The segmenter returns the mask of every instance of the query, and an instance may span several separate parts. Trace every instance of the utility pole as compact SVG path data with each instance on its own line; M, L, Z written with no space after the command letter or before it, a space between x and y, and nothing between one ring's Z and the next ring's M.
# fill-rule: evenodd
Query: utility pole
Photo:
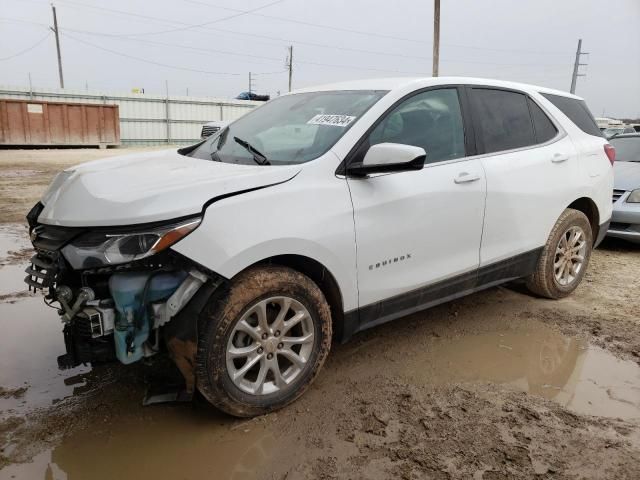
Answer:
M433 64L432 77L438 77L439 73L439 60L440 38L440 0L434 0L434 25L433 30L434 34L433 47Z
M253 73L249 72L248 81L249 79L248 88L249 94L253 93L252 92L252 74Z
M292 84L293 62L293 46L289 46L289 53L287 65L288 69L288 91L291 92L292 88Z
M582 44L582 39L578 39L578 45L575 58L573 71L570 91L572 94L575 93L576 88L577 78L587 76L584 74L579 74L579 66L586 66L586 63L580 63L581 57L583 55L588 55L588 52L581 52Z
M55 38L57 51L57 55L59 75L60 87L62 90L64 87L64 83L62 65L60 44L59 37L59 31L57 21L56 8L52 3L51 7L52 7L54 27L50 27L55 34Z

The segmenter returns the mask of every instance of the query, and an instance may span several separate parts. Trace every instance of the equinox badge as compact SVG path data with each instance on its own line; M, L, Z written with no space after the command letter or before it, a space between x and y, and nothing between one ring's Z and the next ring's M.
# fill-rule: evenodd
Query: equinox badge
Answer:
M369 270L372 270L387 266L396 263L411 259L411 254L408 254L397 257L391 258L369 265Z

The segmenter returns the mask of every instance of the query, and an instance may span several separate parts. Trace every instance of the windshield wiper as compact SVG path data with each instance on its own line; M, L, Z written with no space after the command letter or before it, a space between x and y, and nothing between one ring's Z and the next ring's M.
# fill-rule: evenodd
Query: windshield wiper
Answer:
M234 136L234 141L243 147L252 154L253 159L257 164L262 165L271 165L271 164L265 155L258 150L245 140Z

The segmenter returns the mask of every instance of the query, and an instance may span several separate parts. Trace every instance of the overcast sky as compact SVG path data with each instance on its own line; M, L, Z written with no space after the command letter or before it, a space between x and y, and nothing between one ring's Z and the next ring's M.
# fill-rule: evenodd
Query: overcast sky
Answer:
M274 94L288 90L285 63L288 45L294 45L294 88L342 80L384 76L431 75L433 0L232 0L184 0L164 1L132 0L56 0L66 88L122 92L139 86L149 93L164 93L166 80L172 95L192 95L231 97L248 89L248 71L255 73L255 92ZM585 97L595 116L640 117L640 0L442 0L440 74L484 77L520 81L569 91L577 40L582 37L586 76L578 79L577 94ZM51 7L46 0L0 0L0 85L27 85L30 71L34 86L56 87L58 83L54 36L46 30L52 21Z

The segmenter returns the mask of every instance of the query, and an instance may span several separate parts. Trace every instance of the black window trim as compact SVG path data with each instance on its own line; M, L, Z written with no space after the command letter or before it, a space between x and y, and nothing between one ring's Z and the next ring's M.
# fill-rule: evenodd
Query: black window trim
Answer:
M478 154L473 158L480 158L517 152L549 145L558 141L568 135L562 126L550 112L527 92L521 90L503 87L489 85L471 84L467 84L465 89L470 90L477 89L502 91L524 95L527 100L527 105L531 122L535 138L535 126L533 121L533 117L529 108L529 101L534 102L550 120L555 127L557 131L556 135L552 138L546 141L512 149L490 152L486 152L480 135L476 136L477 150ZM473 114L473 108L469 100L469 104Z
M396 101L382 114L378 118L357 141L335 171L336 176L346 177L346 168L352 161L363 143L373 131L389 113L406 100L416 95L432 90L457 88L462 116L465 138L465 156L456 159L426 164L424 168L428 168L446 164L475 159L519 152L550 145L559 141L568 135L562 125L548 109L526 91L511 88L480 84L444 84L426 87L410 92ZM535 103L550 120L557 130L556 135L547 141L513 149L486 153L483 152L482 140L475 132L475 122L473 109L469 97L469 91L475 88L505 91L524 95L530 101ZM530 117L534 131L533 118L530 112Z
M397 107L404 102L409 99L424 92L445 89L456 89L457 91L462 118L464 132L465 150L465 156L456 159L448 160L426 164L424 168L462 161L477 156L476 141L475 133L471 116L471 109L464 84L442 84L422 88L410 92L394 102L390 107L385 110L357 141L353 146L335 171L335 175L340 176L347 176L347 166L351 163L361 147L375 128ZM391 173L385 173L384 175L393 174Z
M532 107L531 108L532 103L537 106L551 123L554 127L556 131L556 135L550 139L549 140L553 139L558 135L559 131L558 127L556 125L553 121L550 115L540 106L527 94L527 104L529 112L533 127L534 134L534 138L538 141L538 134L535 121L533 114ZM544 142L540 142L540 144L545 144L548 140Z

